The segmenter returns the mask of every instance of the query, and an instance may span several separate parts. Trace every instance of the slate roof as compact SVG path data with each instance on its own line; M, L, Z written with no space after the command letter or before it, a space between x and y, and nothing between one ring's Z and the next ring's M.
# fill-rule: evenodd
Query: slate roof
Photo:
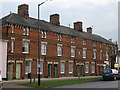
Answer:
M47 31L59 33L68 35L80 38L89 40L94 41L101 42L107 44L115 44L113 43L110 41L109 41L102 37L98 35L88 33L77 31L79 30L75 30L71 28L63 26L58 26L51 24L48 22L41 20L39 22L40 25L39 25L42 30L46 30ZM16 24L27 27L38 28L38 20L34 18L29 17L31 18L26 19L22 17L17 14L12 13L10 14L9 15L2 18L2 24L8 23L12 24Z

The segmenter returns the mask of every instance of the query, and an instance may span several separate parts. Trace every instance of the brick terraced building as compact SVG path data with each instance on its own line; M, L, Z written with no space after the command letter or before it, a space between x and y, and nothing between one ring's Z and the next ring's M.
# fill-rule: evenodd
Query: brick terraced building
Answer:
M57 14L52 14L54 15L50 15L50 22L48 22L41 20L39 21L40 31L41 29L40 35L40 39L41 51L40 55L41 69L41 77L58 77L77 76L100 75L102 72L104 68L111 68L112 57L116 54L117 46L117 45L110 41L98 35L92 34L92 29L91 27L87 28L87 32L83 32L82 26L82 22L75 22L74 24L74 28L67 27L63 26L60 25L59 19L59 15ZM7 79L19 79L26 78L28 73L30 73L34 76L37 77L38 67L38 20L34 18L29 17L29 6L25 4L23 4L18 6L18 14L16 14L12 13L2 18L2 27L3 39L7 39L8 40L7 45L7 75Z

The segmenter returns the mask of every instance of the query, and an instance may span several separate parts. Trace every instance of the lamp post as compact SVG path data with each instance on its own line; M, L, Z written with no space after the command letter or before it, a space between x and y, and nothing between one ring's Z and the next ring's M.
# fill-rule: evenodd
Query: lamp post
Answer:
M39 21L39 15L40 11L39 13L39 7L46 2L50 0L47 0L39 4L38 5L38 86L40 86L40 77L41 79L40 74L40 67L41 69L40 62L40 50L41 52L40 45L40 26L39 28L40 21L39 23L40 19Z

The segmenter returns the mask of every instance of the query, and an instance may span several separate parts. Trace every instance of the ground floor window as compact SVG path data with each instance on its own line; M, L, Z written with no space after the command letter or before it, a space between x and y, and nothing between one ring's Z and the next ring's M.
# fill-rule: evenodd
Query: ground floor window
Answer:
M43 62L41 60L40 64L40 74L43 74ZM39 66L39 61L38 63L38 68ZM39 69L37 68L38 73L39 71L38 72Z
M86 63L85 66L85 72L88 73L89 71L89 63Z
M60 71L62 75L65 71L65 64L66 63L62 62L60 64Z
M73 63L69 63L69 73L73 73Z
M26 74L31 73L31 61L26 61L25 72Z
M92 73L95 73L95 65L96 64L92 63Z

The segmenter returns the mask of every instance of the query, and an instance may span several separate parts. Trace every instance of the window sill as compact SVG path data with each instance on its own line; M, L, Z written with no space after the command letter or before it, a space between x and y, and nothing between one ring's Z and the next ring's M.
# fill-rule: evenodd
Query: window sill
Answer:
M41 54L42 56L46 56L46 54Z
M72 74L74 72L69 72L69 74Z
M29 54L29 52L21 52L24 54Z
M61 74L64 74L64 72L61 72Z
M73 58L76 56L71 56Z

